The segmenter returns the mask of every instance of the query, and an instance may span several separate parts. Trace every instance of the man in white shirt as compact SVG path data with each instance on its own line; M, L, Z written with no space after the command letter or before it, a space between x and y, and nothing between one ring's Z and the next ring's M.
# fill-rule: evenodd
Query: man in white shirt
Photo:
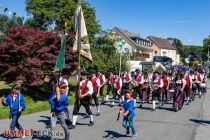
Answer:
M78 116L78 114L81 106L82 104L85 109L90 118L90 121L89 126L93 126L94 125L92 112L90 108L91 102L91 97L93 93L93 87L92 83L88 78L87 80L88 73L86 72L82 72L81 75L82 81L81 79L80 86L80 93L77 93L77 97L75 102L73 112L73 116L72 125L68 127L70 128L68 129L74 129L75 127Z

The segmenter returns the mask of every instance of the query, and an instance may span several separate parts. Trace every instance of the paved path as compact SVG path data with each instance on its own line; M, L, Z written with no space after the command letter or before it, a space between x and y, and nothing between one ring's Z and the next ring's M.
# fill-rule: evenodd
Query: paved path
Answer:
M136 126L138 135L135 139L142 140L202 140L206 140L210 138L210 81L208 81L208 93L201 98L196 97L195 101L188 106L184 105L183 109L178 112L174 112L171 110L172 104L170 103L166 104L165 108L156 110L155 112L149 111L153 104L146 104L143 109L136 108L136 112L135 125ZM81 115L78 121L78 124L74 130L70 130L71 140L108 140L112 139L129 140L130 138L124 136L125 130L122 128L121 123L122 118L118 123L116 120L117 112L115 107L110 107L105 105L101 107L101 116L98 117L94 116L95 121L95 125L92 127L88 127L89 118L85 118ZM49 110L44 112L35 113L33 114L20 117L20 122L25 129L44 130L50 130L44 127L49 123ZM10 120L1 120L0 123L0 139L2 139L3 131L9 129ZM41 136L32 138L35 139L50 139L46 137ZM59 123L57 130L63 133L63 131ZM96 109L93 107L93 113L96 113ZM30 140L31 138L27 136L26 140ZM83 114L84 109L80 110ZM71 112L72 114L72 107L70 107Z

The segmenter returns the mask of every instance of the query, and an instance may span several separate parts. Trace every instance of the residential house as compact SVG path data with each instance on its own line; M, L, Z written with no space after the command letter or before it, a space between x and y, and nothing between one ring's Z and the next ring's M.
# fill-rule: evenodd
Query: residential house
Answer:
M120 52L125 55L127 55L132 59L134 59L140 61L152 61L153 59L153 52L152 45L153 45L151 41L141 38L139 35L135 34L123 29L116 27L111 30L111 38L113 38L117 40L115 44L115 46L118 52Z
M151 46L153 50L153 55L156 56L167 56L171 58L172 58L173 62L172 63L173 65L180 64L180 55L177 49L175 42L171 40L169 40L162 38L152 36L148 36L147 39L148 40L152 42L152 46Z

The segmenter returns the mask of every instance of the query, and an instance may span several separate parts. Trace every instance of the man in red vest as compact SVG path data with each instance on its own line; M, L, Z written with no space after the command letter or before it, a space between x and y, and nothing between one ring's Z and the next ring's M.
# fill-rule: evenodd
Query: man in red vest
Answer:
M100 85L100 81L98 77L96 77L96 72L94 69L92 72L92 77L91 81L93 86L93 92L92 97L94 100L96 106L97 112L96 116L100 116L100 111L98 99Z
M114 90L113 92L114 86L115 77L113 73L114 72L110 72L110 73L107 85L108 85L107 88L107 92L106 99L104 100L108 101L109 97L109 94L111 90L112 94L114 94Z
M114 94L112 104L113 107L115 102L116 96L118 96L119 100L119 104L123 101L121 99L122 85L122 80L120 76L119 78L119 76L116 72L116 76L115 74L116 78L114 84Z
M140 103L139 107L142 108L143 100L142 102L143 98L143 91L142 91L144 87L144 78L142 74L141 74L139 69L137 69L136 72L137 76L136 77L136 81L138 85L137 86L137 90L136 91L139 96L140 102Z
M197 69L196 72L196 83L197 89L199 93L199 97L201 98L202 92L201 94L200 85L201 83L203 78L199 71Z
M100 69L98 72L98 77L100 81L100 86L99 90L101 98L102 98L101 104L104 104L105 103L104 99L104 95L103 92L104 86L106 82L106 80L105 76Z
M164 84L163 85L163 80L161 79L158 71L155 71L151 82L152 95L153 105L153 109L152 107L151 111L155 111L156 109L156 100L160 101L159 102L159 108L161 104L161 98L160 98L161 96Z
M190 94L192 87L192 79L190 75L189 71L186 71L184 77L184 78L186 82L186 84L184 89L186 96L187 101L185 102L187 102L186 105L189 105L190 99Z
M122 99L124 102L125 92L127 90L129 90L129 84L130 84L132 79L131 78L130 74L126 71L125 70L123 75L122 79L123 77L122 81L123 85L122 83Z
M78 116L78 115L81 105L86 109L86 111L90 118L90 121L89 126L93 126L94 125L92 112L90 108L91 102L91 97L93 93L93 87L92 83L88 78L87 80L88 73L85 71L81 73L81 79L82 79L80 83L80 93L79 93L74 105L73 114L73 118L72 125L69 126L69 129L74 129L75 127Z
M168 73L164 71L162 77L163 82L164 86L163 87L162 100L162 105L163 107L165 101L166 103L168 99L167 96L169 88L169 82L170 84L169 79ZM165 100L164 98L165 96Z

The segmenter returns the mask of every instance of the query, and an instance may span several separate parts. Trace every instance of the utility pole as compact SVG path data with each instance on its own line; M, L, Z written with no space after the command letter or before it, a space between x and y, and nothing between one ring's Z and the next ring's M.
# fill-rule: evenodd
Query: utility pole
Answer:
M207 56L208 58L207 62L209 62L210 54L210 50L209 52L210 48L210 45L206 46L208 47L208 55Z

